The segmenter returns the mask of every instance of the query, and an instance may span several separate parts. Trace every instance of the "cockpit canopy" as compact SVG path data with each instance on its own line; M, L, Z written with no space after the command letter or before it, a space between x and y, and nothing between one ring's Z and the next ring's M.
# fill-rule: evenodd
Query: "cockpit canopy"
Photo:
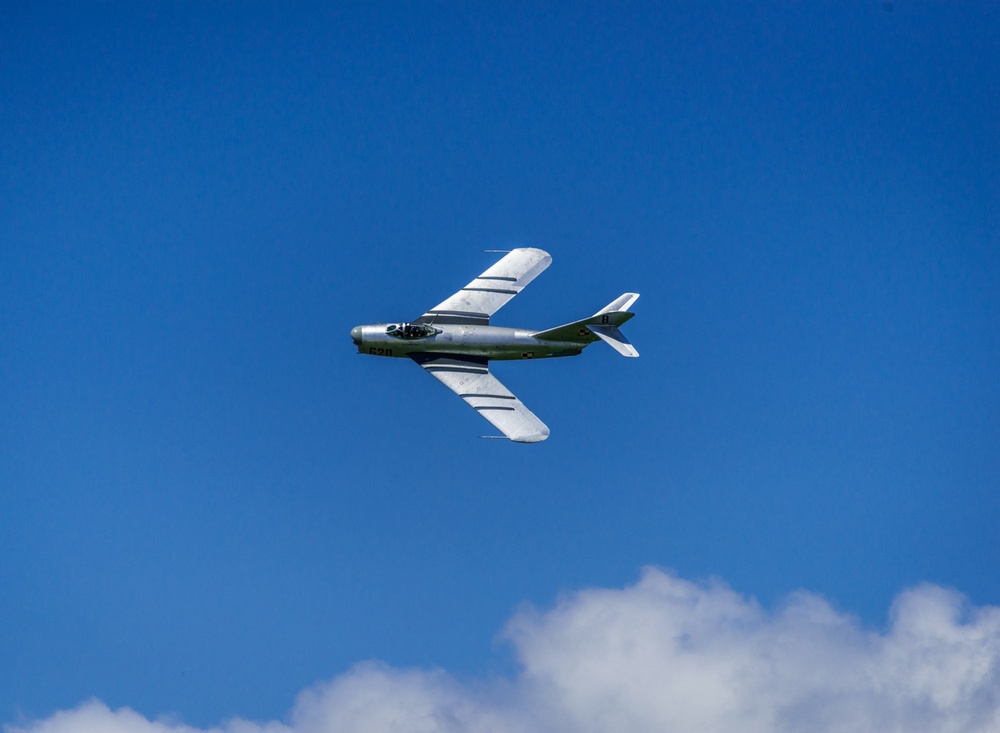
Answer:
M439 333L439 330L431 326L424 324L418 324L405 323L401 324L391 324L386 329L386 334L391 337L407 340L426 338Z

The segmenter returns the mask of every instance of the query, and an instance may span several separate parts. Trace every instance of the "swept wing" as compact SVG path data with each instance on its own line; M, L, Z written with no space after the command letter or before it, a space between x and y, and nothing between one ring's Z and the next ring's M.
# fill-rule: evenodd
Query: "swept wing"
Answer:
M459 291L422 315L415 323L489 325L489 318L551 264L552 259L548 252L535 248L521 248L513 250Z
M489 370L488 360L484 357L422 353L410 354L413 360L457 395L512 441L526 443L539 442L549 437L549 429L508 390Z

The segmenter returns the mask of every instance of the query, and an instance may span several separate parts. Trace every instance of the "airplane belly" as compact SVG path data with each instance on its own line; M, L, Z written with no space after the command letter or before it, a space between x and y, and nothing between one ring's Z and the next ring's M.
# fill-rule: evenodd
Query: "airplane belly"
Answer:
M367 351L378 355L395 356L407 356L411 354L432 353L464 355L481 357L493 360L527 360L580 354L582 344L546 341L535 338L530 331L509 328L468 326L446 327L432 338L407 341L383 337L378 344L366 343Z
M512 360L526 360L564 356L570 356L580 354L582 349L579 344L547 342L528 337L511 346L502 353L492 357L497 359Z
M407 357L412 354L433 353L476 356L494 360L525 360L576 355L582 352L579 344L544 342L532 339L504 342L443 338L436 338L431 340L407 343L396 340L387 340L376 342L366 342L358 352L372 355L394 357Z

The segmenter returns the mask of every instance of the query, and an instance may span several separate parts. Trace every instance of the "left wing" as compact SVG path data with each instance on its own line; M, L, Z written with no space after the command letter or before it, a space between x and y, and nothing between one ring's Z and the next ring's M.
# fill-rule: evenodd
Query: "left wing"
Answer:
M543 441L549 436L550 430L532 413L495 377L489 371L488 362L485 357L423 353L410 354L412 359L461 398L513 442L531 443Z
M552 257L546 252L535 248L519 248L511 251L465 287L421 316L415 323L425 323L479 325L489 325L489 318L551 264Z

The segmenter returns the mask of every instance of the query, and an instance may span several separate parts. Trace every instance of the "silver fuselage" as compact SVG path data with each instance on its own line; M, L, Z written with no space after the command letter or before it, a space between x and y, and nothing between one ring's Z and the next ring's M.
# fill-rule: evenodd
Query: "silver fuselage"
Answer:
M405 357L415 353L455 354L482 357L492 360L532 359L580 354L587 344L541 340L534 337L535 331L495 326L435 325L436 334L430 336L408 339L388 335L387 329L391 324L359 326L352 330L352 337L360 353L392 357Z

